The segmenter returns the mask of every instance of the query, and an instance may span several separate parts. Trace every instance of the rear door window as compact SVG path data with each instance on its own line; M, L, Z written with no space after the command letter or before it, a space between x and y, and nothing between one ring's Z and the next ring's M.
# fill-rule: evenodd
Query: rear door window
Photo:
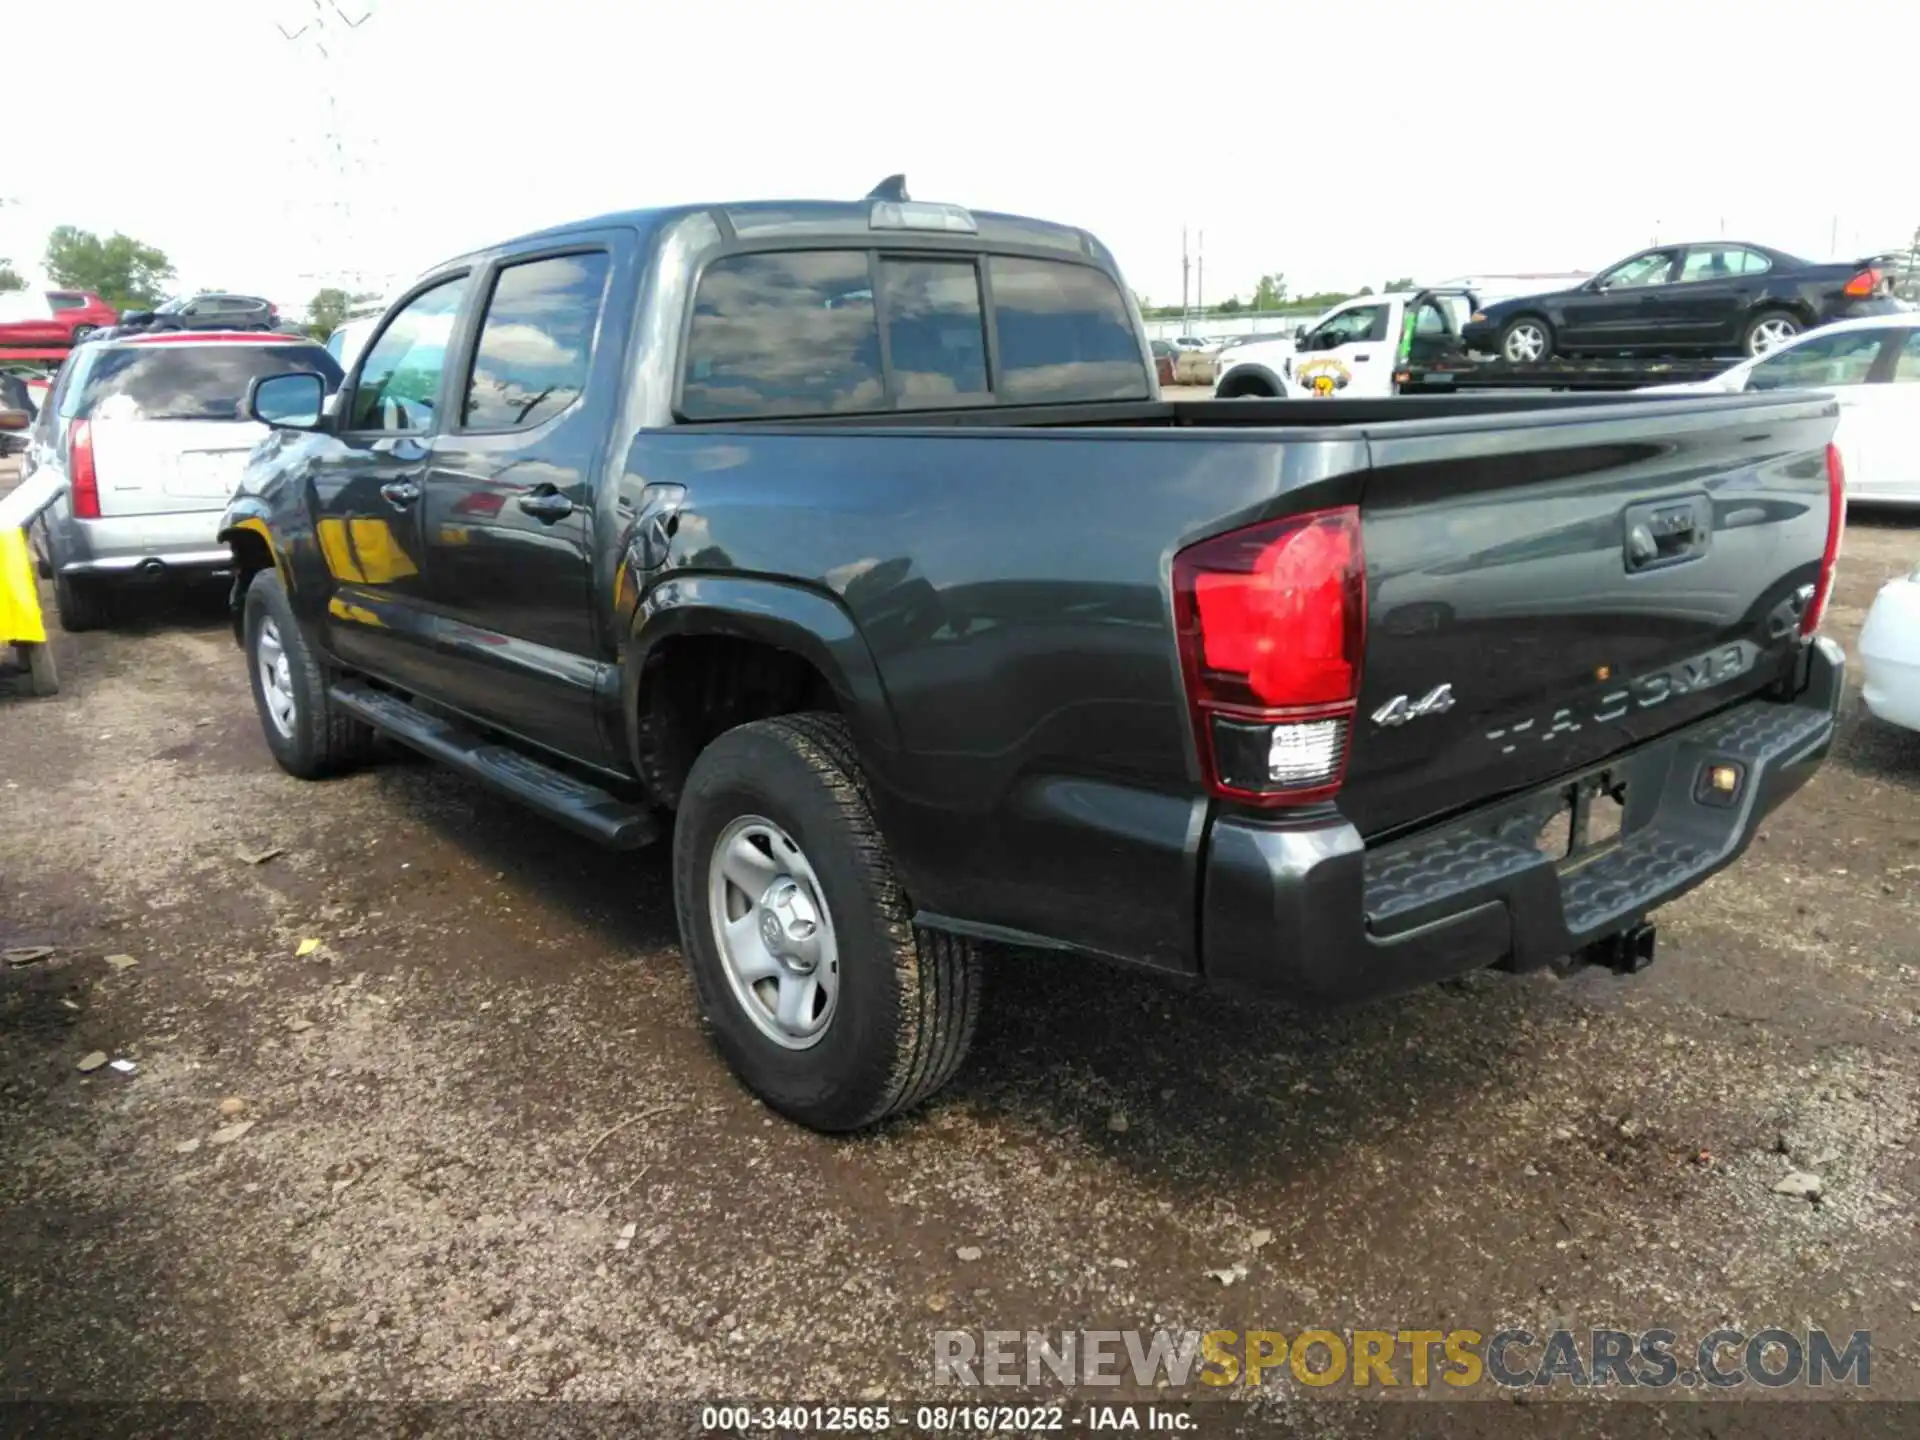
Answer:
M1104 271L1069 263L994 255L988 261L1000 362L999 398L1014 403L1048 403L1146 398L1148 380L1138 338L1121 293Z
M969 259L890 259L883 259L881 269L895 405L901 406L936 405L986 397L988 390L985 338L977 266Z
M585 387L610 259L604 251L550 257L504 266L495 281L467 382L462 424L470 430L500 431L534 427L569 407Z
M339 365L319 345L165 344L116 347L91 345L71 362L75 367L61 394L58 411L63 419L82 417L109 420L238 420L250 381L295 371L320 375L331 392L343 378Z
M680 413L693 420L749 416L793 416L873 410L884 407L885 389L869 261L866 251L813 251L738 255L720 259L708 268L699 284L687 349Z

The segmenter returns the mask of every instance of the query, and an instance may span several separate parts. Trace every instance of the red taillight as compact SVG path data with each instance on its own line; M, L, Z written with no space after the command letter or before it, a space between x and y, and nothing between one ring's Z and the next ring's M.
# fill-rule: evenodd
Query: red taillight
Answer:
M1172 569L1178 639L1197 741L1209 788L1218 795L1261 805L1296 804L1329 797L1341 786L1360 676L1365 630L1364 562L1358 509L1348 507L1263 523L1208 540L1178 553Z
M1850 297L1867 297L1873 295L1880 286L1882 277L1876 269L1870 267L1855 274L1844 287L1844 294Z
M76 518L91 519L100 517L101 512L90 422L84 418L71 421L68 440L68 465L72 513Z
M1813 594L1802 616L1800 632L1804 637L1813 635L1820 624L1832 592L1846 512L1844 466L1837 446L1830 444L1826 452L1829 508L1829 524L1818 577Z

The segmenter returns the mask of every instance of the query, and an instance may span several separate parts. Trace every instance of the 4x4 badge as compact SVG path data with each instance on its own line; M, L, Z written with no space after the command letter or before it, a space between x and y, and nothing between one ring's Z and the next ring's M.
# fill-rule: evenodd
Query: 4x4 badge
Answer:
M1374 712L1371 718L1378 726L1397 727L1411 720L1443 713L1453 708L1454 702L1450 683L1443 683L1416 700L1404 695L1396 696Z

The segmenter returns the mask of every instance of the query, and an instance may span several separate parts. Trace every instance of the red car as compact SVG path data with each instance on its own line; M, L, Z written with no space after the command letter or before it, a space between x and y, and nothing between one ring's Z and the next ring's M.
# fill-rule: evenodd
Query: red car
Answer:
M21 349L70 346L93 331L117 323L118 312L91 292L61 290L0 294L0 348Z

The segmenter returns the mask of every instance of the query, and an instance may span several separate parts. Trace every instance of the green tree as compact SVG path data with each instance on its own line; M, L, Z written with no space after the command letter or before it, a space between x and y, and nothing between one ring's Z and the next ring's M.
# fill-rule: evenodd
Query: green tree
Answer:
M1250 307L1256 310L1273 310L1285 307L1288 301L1288 292L1286 278L1283 273L1277 272L1261 276L1255 288Z
M1409 291L1416 288L1416 283L1411 276L1389 280L1382 288L1382 293L1401 291Z
M1370 290L1364 289L1360 292L1328 291L1297 297L1294 303L1301 309L1317 311L1324 310L1355 297L1356 293L1371 294Z
M10 260L0 257L0 293L26 289L26 282L13 268Z
M308 333L323 341L342 325L357 307L377 300L378 296L371 292L348 292L337 287L324 287L317 291L308 303Z
M93 292L119 310L150 309L166 297L166 282L174 278L174 269L164 252L117 231L105 239L75 226L55 226L48 239L45 260L46 272L57 286Z
M1240 299L1236 296L1231 296L1216 307L1217 313L1224 314L1236 314L1244 308Z

